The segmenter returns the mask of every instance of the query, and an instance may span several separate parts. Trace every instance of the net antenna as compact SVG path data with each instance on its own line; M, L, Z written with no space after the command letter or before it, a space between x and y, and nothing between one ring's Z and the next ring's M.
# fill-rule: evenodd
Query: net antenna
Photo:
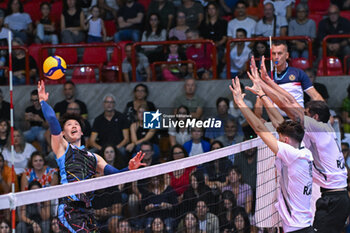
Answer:
M273 37L269 36L269 41L270 47L269 45L270 49L270 65L271 79L273 79L273 67L272 52L272 38Z

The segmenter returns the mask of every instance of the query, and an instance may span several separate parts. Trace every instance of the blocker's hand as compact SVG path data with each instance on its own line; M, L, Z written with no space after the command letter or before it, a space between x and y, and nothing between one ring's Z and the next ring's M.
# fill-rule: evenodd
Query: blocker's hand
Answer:
M239 78L238 79L237 75L235 79L232 79L232 85L229 86L230 89L233 95L234 100L238 105L238 102L243 101L245 94L246 93L242 93L242 90L241 90Z
M140 167L141 166L145 166L148 164L144 163L141 163L142 160L145 155L146 154L141 152L143 151L139 151L134 158L132 158L129 162L129 170L134 170Z
M42 80L38 82L38 86L37 86L39 101L40 103L43 99L43 101L47 101L49 97L49 93L45 91L45 85L43 80Z

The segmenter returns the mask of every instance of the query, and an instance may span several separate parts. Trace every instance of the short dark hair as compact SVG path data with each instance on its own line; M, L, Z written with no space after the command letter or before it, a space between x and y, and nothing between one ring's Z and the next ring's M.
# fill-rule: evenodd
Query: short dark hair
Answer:
M238 32L242 32L245 36L246 38L247 36L247 31L243 28L238 28L236 31L236 35Z
M288 50L288 46L285 40L274 40L272 43L272 45L277 46L284 45Z
M51 4L48 2L42 2L40 5L40 10L43 6L47 5L51 11Z
M323 101L316 101L314 100L307 103L305 108L308 109L308 110L312 117L313 116L316 114L318 114L320 122L326 123L328 122L331 115L330 116L330 111L328 105Z
M229 107L229 99L224 97L219 97L216 102L216 106L217 108L219 104L223 101L225 102L228 107Z
M346 146L348 149L350 146L349 147L349 143L345 142L342 142L341 145Z
M144 142L143 141L140 145L140 148L145 145L148 146L150 146L152 151L154 151L153 144L151 142L147 141Z
M40 187L38 188L42 188L42 187L41 183L36 180L34 180L30 182L28 186L28 190L31 190L32 186L36 185Z
M243 4L247 9L248 5L246 2L247 1L240 0L236 3L236 7L235 8L239 5L237 4Z
M145 84L139 83L141 84L138 84L134 87L133 92L135 93L137 88L139 87L143 87L145 89L146 97L148 96L149 92L148 88Z
M66 113L61 116L63 117L60 117L60 123L63 130L65 123L69 120L76 120L79 124L82 130L85 126L83 122L83 120L81 116L76 114L70 114Z
M171 147L170 151L170 155L169 160L170 161L174 160L173 154L175 149L177 148L181 149L184 154L184 157L188 157L188 153L185 148L181 145L179 144L175 144L175 145Z
M65 82L64 85L65 86L68 84L70 84L74 86L75 88L75 83L73 81L69 80Z
M286 120L278 126L276 130L277 132L278 133L291 138L295 140L299 143L303 140L304 134L305 132L303 127L299 122L288 120Z
M38 90L36 89L31 92L31 96L36 95L38 95Z

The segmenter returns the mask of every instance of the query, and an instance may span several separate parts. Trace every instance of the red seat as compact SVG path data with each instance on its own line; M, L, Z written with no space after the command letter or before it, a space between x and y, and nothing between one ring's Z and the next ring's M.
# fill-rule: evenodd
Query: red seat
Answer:
M323 58L320 62L318 67L317 76L334 76L343 75L343 70L341 61L336 57L327 57L326 74L323 73Z
M350 20L350 11L348 10L344 11L342 11L340 12L340 16L341 16L349 20Z
M313 20L315 21L316 25L316 31L318 28L319 22L323 19L323 15L318 13L313 13L311 11L308 17Z
M61 57L65 60L67 65L76 64L78 61L78 57L76 48L56 48L55 55L57 55Z
M96 78L94 69L91 67L87 66L85 67L76 67L74 68L71 81L72 81L77 84L80 83L96 83Z
M40 6L41 2L39 1L31 1L24 4L23 7L24 12L28 13L30 16L33 22L40 20L41 16L40 11Z
M310 68L309 60L304 58L293 58L295 59L291 59L290 62L291 66L294 67L304 70L308 69L309 68Z
M326 14L330 5L330 0L308 0L309 13L310 12L319 12L323 14Z
M84 50L82 61L82 63L87 64L102 64L106 62L107 60L106 48L104 47L86 47Z
M106 29L106 33L108 37L113 37L114 35L117 31L116 27L115 22L114 20L105 20L104 23Z
M42 68L38 66L42 65L41 64L41 62L42 61L42 62L48 57L48 53L47 49L43 49L42 52L42 59L41 61L40 60L39 55L39 51L41 47L41 45L39 44L33 44L28 47L29 55L31 55L34 59L35 60L38 67L38 68Z
M118 45L121 47L122 51L122 62L124 60L126 56L125 52L125 48L126 44L133 43L133 41L120 41L122 42L118 42Z
M150 4L151 0L138 0L139 3L144 6L145 12L147 12L149 4Z

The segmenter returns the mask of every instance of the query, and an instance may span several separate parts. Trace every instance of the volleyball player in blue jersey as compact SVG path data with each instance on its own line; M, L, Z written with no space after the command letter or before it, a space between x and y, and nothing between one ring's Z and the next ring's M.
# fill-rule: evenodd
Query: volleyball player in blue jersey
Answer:
M129 170L136 169L145 163L140 163L144 155L141 151L132 159L129 162L129 167L119 170L107 164L103 158L96 154L88 152L81 144L82 130L82 126L81 119L74 115L66 115L62 117L61 126L56 117L54 110L46 102L50 94L45 91L45 86L44 81L38 81L38 89L39 99L45 119L49 123L51 134L51 147L56 156L56 160L60 169L61 183L69 183L92 178L97 172L107 175ZM70 196L60 199L60 203L58 209L58 215L60 222L60 232L99 232L96 225L91 202L94 195L90 192Z

